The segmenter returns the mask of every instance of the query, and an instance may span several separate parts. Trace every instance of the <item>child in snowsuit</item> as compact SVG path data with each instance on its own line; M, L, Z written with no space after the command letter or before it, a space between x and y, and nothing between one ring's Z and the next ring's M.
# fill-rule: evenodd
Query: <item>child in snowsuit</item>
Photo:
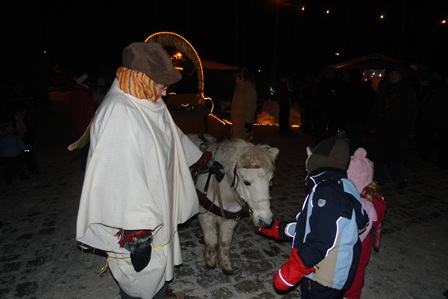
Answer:
M361 244L358 234L366 229L368 222L368 217L362 207L360 195L355 186L347 177L347 168L350 161L350 150L345 134L339 134L324 140L317 145L314 150L307 148L308 156L306 164L308 175L306 183L310 190L301 211L296 217L296 221L275 221L271 228L266 229L256 228L261 233L279 239L293 237L292 249L289 260L274 274L273 279L275 288L281 291L286 291L300 282L302 298L342 298L344 290L350 285L353 279L361 252Z
M14 134L14 127L13 123L9 121L5 121L0 124L0 157L4 166L4 172L5 180L7 185L11 185L14 174L18 174L18 175L21 180L26 180L30 178L26 175L23 168L23 153L27 148L24 142L20 136Z
M364 285L365 271L367 265L370 258L372 245L377 251L379 250L379 238L381 231L381 227L386 208L386 202L379 190L378 184L373 181L374 171L374 163L368 159L366 150L361 147L356 150L353 155L347 172L348 177L356 186L361 195L362 205L369 217L369 224L365 232L359 236L362 243L362 250L361 255L353 282L349 288L344 294L344 298L353 299L359 299L361 296L361 292ZM372 240L371 232L374 232L373 245Z

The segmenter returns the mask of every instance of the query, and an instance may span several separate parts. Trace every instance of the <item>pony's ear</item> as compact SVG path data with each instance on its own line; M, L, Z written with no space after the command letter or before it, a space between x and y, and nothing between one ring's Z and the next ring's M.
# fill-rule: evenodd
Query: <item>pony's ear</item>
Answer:
M206 140L208 142L215 142L217 139L213 136L209 134L204 134L203 136Z
M309 147L306 148L307 156L308 158L312 155L313 151L313 149Z
M305 162L305 168L307 172L308 173L309 173L308 169L307 165L308 167L308 161L310 157L313 153L314 149L309 147L306 147L307 157L306 161Z
M279 149L274 147L269 147L268 150L272 157L275 159L279 153Z

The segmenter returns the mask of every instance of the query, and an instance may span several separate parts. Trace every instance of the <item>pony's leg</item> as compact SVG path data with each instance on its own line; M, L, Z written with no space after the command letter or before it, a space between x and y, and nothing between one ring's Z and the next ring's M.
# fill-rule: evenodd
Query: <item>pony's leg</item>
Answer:
M233 275L233 264L230 258L230 249L234 231L235 228L238 223L238 221L232 219L228 219L220 218L219 225L219 261L222 272L226 275Z
M216 264L216 250L218 242L217 237L217 229L216 220L217 216L214 215L209 212L198 214L198 218L202 228L204 236L205 249L204 253L204 257L206 264L207 268L211 269L215 268Z

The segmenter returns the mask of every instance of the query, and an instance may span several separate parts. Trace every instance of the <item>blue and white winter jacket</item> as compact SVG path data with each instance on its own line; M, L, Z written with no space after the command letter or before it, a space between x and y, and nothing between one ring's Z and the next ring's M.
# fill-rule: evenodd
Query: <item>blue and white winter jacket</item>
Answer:
M368 223L367 213L363 210L359 194L354 184L348 179L345 172L336 169L321 172L316 175L307 177L307 184L311 189L304 203L302 210L296 217L296 223L282 223L279 230L281 235L293 237L293 248L298 248L298 254L304 265L309 268L316 267L316 271L306 276L324 286L340 290L348 287L354 276L361 251L361 244L358 234L364 230Z

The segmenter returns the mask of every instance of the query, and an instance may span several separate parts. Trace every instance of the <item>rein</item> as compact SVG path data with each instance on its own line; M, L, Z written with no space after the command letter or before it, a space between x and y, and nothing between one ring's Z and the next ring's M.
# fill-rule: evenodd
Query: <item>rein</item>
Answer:
M239 194L237 191L237 189L239 182L239 177L236 170L237 170L237 164L235 164L234 171L233 170L234 176L234 178L231 185L234 198L241 207L251 215L252 215L252 210L247 203ZM243 168L259 168L259 166L257 167L248 166Z

